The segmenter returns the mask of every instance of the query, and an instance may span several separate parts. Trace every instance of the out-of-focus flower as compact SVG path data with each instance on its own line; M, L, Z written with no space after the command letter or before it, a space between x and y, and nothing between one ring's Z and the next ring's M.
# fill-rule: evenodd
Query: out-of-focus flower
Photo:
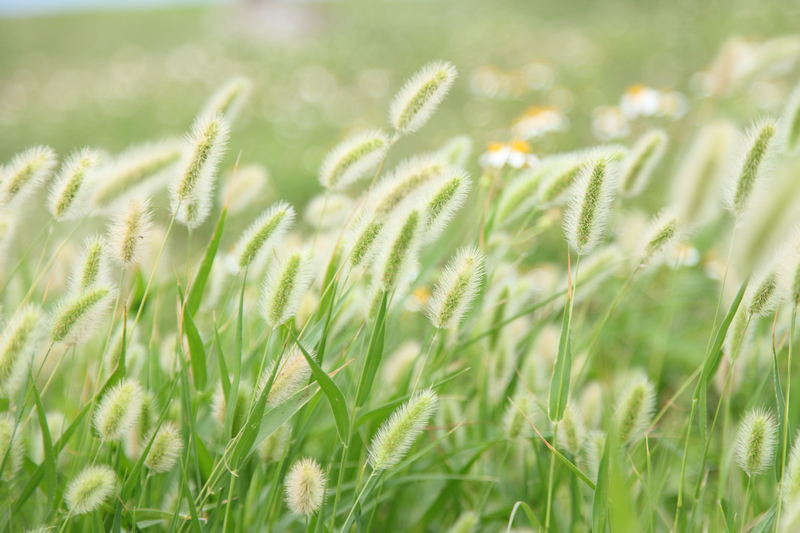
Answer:
M481 155L478 160L479 165L483 168L502 168L505 164L513 168L534 167L539 165L539 158L530 152L530 147L526 142L520 141L515 141L510 143L504 143L494 142L488 143L486 152Z
M619 108L626 117L630 119L634 119L640 116L652 116L658 114L661 104L661 93L657 90L651 87L641 84L636 84L626 89L621 98Z
M536 139L548 133L556 131L564 131L569 128L569 122L566 116L557 109L553 107L548 106L546 107L531 107L519 118L515 122L513 126L513 131L518 138L525 139Z
M604 141L622 138L626 137L630 132L630 126L627 118L618 107L612 106L601 106L596 108L593 113L592 127L594 135L599 139Z
M667 265L678 268L683 267L695 267L699 262L701 257L699 251L694 247L688 244L679 244L671 250L669 257L664 261Z
M420 312L424 310L431 295L431 290L427 287L420 286L414 289L406 300L405 303L405 309L411 312Z

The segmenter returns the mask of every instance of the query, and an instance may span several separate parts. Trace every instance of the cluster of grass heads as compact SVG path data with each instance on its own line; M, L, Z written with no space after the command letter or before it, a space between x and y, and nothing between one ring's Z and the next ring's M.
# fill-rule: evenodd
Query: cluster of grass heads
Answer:
M389 127L351 134L331 149L318 172L323 192L302 210L282 201L267 205L259 199L267 178L262 168L243 164L235 146L237 124L252 87L247 79L236 78L211 97L183 139L142 144L115 156L86 148L73 151L60 165L50 147L30 147L2 167L0 193L4 320L0 344L0 490L4 530L105 531L490 531L524 527L546 531L797 531L800 526L800 439L795 437L792 355L800 290L800 236L791 217L797 189L779 178L796 167L800 91L787 101L781 118L748 117L750 126L689 114L701 126L685 150L672 201L643 216L641 201L652 179L665 179L663 157L670 148L666 132L648 127L633 145L605 144L512 159L527 150L519 135L538 136L531 113L505 146L491 147L475 180L463 168L472 157L470 139L462 136L384 169L394 145L423 132L458 77L455 65L441 61L426 64L403 85L389 107ZM18 242L16 227L37 223L28 215L45 190L49 219L32 242ZM724 53L713 75L717 102L735 101L729 58ZM653 115L639 88L629 92L628 112ZM757 56L767 68L791 42L774 42ZM226 151L238 154L233 173L220 180L218 167ZM697 267L699 250L717 258ZM238 217L243 231L228 229Z

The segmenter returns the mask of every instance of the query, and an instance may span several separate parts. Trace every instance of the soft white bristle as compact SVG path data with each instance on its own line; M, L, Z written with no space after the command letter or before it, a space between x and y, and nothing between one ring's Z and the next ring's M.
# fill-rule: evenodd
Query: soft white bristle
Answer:
M398 133L405 134L416 132L426 123L437 107L448 93L454 82L457 75L457 70L451 63L442 61L435 61L424 66L409 79L396 95L390 106L389 118L391 123Z

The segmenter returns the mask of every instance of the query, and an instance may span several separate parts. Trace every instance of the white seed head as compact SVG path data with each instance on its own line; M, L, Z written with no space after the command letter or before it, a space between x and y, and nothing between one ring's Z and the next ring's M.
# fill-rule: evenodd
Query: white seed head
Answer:
M18 223L20 218L19 214L11 210L0 210L0 265L6 260L6 255L9 249L12 245L17 231ZM0 167L0 178L2 175L2 167Z
M377 258L374 266L375 274L382 284L384 291L389 292L393 291L402 283L408 280L411 271L416 262L421 242L421 236L425 221L424 211L416 206L404 211L399 212L389 220L378 247Z
M56 306L51 316L50 334L53 341L79 345L85 343L91 336L110 307L116 297L117 291L116 286L104 284L97 284L80 293L66 295Z
M426 222L423 232L423 242L429 243L435 241L441 234L449 221L454 217L456 212L462 207L471 188L471 181L468 175L462 170L454 169L446 173L429 187L422 201L425 208Z
M784 472L783 486L781 495L785 504L788 506L798 502L798 498L800 498L800 432L795 437L794 441L786 468Z
M460 135L451 139L443 146L438 151L438 153L448 165L458 168L464 168L471 154L473 143L471 138L466 135Z
M340 191L345 189L381 163L391 142L382 130L372 130L353 136L341 142L328 153L323 160L319 174L319 181L322 186L331 191Z
M800 143L800 84L798 84L786 102L779 126L783 143L783 148L788 152L794 152Z
M222 205L228 200L228 210L230 214L240 213L253 206L260 205L261 201L272 196L275 187L267 169L263 165L249 164L240 164L235 170L228 173L218 193L218 202Z
M599 151L586 162L576 180L572 193L572 199L564 215L564 228L570 245L581 255L590 252L601 240L613 202L616 185L617 163L607 152Z
M213 116L218 113L225 117L229 124L234 124L236 121L242 108L249 98L252 93L252 82L249 78L241 76L233 78L220 88L208 101L201 116Z
M763 474L773 463L777 441L778 424L771 411L763 408L749 410L741 420L737 430L737 439L734 454L737 465L741 468L750 476Z
M166 422L161 427L156 434L144 464L147 468L156 473L165 473L171 470L179 459L182 448L182 443L180 433L177 427L170 422ZM152 433L145 437L145 442L149 442L152 437Z
M532 428L528 421L525 417L532 419L535 407L531 399L528 394L518 394L514 399L513 403L510 401L506 407L503 419L503 426L505 438L509 440L522 440L530 438L532 434Z
M761 119L749 127L747 131L740 139L737 158L731 168L725 191L725 200L726 206L735 216L740 217L752 203L753 198L762 190L776 152L777 144L777 127L773 119Z
M279 201L271 206L260 215L243 233L236 245L234 253L240 269L251 264L260 265L266 261L271 251L275 249L282 241L286 233L293 224L295 217L295 212L292 206L285 202Z
M369 456L369 462L374 470L383 470L397 465L408 452L411 446L427 425L436 408L438 399L436 393L431 390L426 390L417 393L403 405L394 411L389 419L380 428L371 442Z
M769 316L774 313L782 296L782 288L778 273L772 266L757 273L754 277L753 281L748 287L745 299L747 312L752 316Z
M749 327L749 313L746 308L746 303L739 307L727 332L723 345L723 353L732 360L747 354L753 338L753 329Z
M651 423L655 408L656 394L654 385L644 376L635 376L623 389L618 399L614 419L614 423L621 443L632 445L639 441L644 435Z
M578 455L582 448L586 438L586 428L581 410L571 403L568 403L558 429L557 441L560 446L574 456Z
M171 187L171 204L177 220L192 229L202 224L208 216L213 202L217 168L226 150L229 134L229 128L226 120L220 113L209 116L201 116L195 122L185 142L185 155L180 172Z
M57 219L69 220L79 218L85 214L88 197L88 191L92 182L92 174L100 163L100 157L99 152L86 148L72 152L64 162L59 173L50 188L47 200L47 206L50 213Z
M245 423L248 415L251 397L253 392L251 383L243 380L239 385L236 404L234 407L232 424L231 427L233 435L237 435ZM212 413L215 420L220 426L224 426L227 409L227 400L224 395L221 385L218 385L212 398Z
M668 141L668 135L662 130L652 130L640 138L629 153L622 160L620 164L619 183L619 193L623 196L638 196L644 191L656 167L661 161L664 155Z
M36 192L39 188L50 175L56 163L56 156L50 147L44 146L36 146L16 155L12 159L3 169L0 184L0 207L9 207L15 209L22 207L26 199Z
M120 211L113 221L109 231L108 239L111 255L117 263L126 268L132 268L140 264L143 257L147 250L152 224L152 213L149 199L132 198L128 204L126 210Z
M15 418L9 413L0 413L0 457L5 458L6 464L2 477L6 481L13 479L21 469L23 461L23 449L21 428L17 428L17 424ZM4 459L0 459L1 464Z
M425 186L431 183L448 169L447 161L439 154L434 153L414 157L401 161L390 174L379 182L368 200L368 204L376 218L385 218L400 205L413 196Z
M355 206L354 200L345 194L327 193L312 198L307 205L303 215L304 221L310 226L315 228L319 225L320 231L336 231L347 222Z
M309 288L313 279L312 256L310 250L296 250L285 252L271 267L264 281L262 290L261 309L261 315L271 328L275 328L295 316L302 300Z
M97 209L107 210L112 213L132 197L149 195L164 187L174 174L183 154L183 145L179 139L167 139L158 142L132 146L110 161L106 162L92 174L91 206Z
M396 95L391 103L389 115L390 122L397 132L401 134L409 134L417 131L426 123L441 101L445 98L453 84L457 75L456 68L448 62L436 61L428 64L423 67L409 79Z
M530 212L538 202L538 190L546 169L545 164L538 167L522 170L516 177L505 186L498 199L495 217L496 225L504 226Z
M118 441L132 431L141 414L143 399L143 391L137 380L123 379L122 381L107 391L100 402L95 412L94 419L94 427L103 442Z
M479 518L478 514L472 511L466 511L461 514L456 522L448 529L448 533L474 533L476 530L479 523Z
M362 215L347 231L344 240L343 256L347 258L351 268L355 268L359 266L366 267L370 265L376 254L381 238L382 232L386 226L386 222L378 220L366 215Z
M603 431L597 430L592 430L588 432L585 444L584 443L583 461L586 466L586 471L589 478L596 482L600 463L603 453L606 440L606 435Z
M259 455L265 463L273 462L277 463L281 458L289 436L289 425L284 423L280 426L259 445L258 450Z
M31 303L17 309L0 336L0 396L10 398L14 396L27 376L27 370L33 355L43 316L42 309L37 305Z
M682 237L677 208L666 207L659 212L643 231L638 244L640 261L652 265L656 265L663 261L675 248L680 242Z
M74 515L80 515L93 512L114 493L117 479L116 473L109 467L105 465L93 465L85 468L71 480L65 491L65 501L70 513Z
M671 195L671 202L677 206L683 220L690 224L701 224L711 219L719 207L719 188L725 174L737 133L735 127L726 122L716 122L705 126L699 131L688 150L672 180Z
M110 283L107 251L108 253L108 244L102 236L96 234L86 238L83 243L81 251L71 273L69 285L69 291L74 294L82 293L95 285L102 285Z
M303 458L295 463L291 468L286 478L285 485L285 496L287 505L291 512L298 516L310 516L319 510L325 498L326 481L326 475L317 461L311 458Z
M455 256L445 267L429 301L427 315L435 327L439 329L448 329L455 326L461 321L468 310L477 294L484 277L485 255L475 246L459 248Z
M569 199L573 186L579 177L592 151L577 151L553 155L544 159L536 170L542 173L537 194L538 200L543 205L560 204Z
M282 358L278 365L278 371L269 392L267 399L267 406L271 408L278 406L290 398L302 388L307 385L311 374L311 370L306 359L299 349L295 347L286 358ZM275 369L275 360L261 375L258 386L259 395L267 383ZM309 350L309 355L314 356L314 352Z

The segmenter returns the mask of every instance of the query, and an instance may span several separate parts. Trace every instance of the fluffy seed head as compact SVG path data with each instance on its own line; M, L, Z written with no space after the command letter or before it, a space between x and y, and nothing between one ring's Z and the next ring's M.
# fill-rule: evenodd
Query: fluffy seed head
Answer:
M348 230L345 240L344 252L350 264L351 268L355 268L359 266L366 267L370 265L376 253L382 232L387 224L383 221L373 219L367 216L362 216Z
M141 415L143 398L143 391L137 380L125 379L106 392L95 413L94 420L94 427L103 442L118 441L132 430Z
M581 450L586 437L586 428L581 411L572 403L568 403L561 422L559 426L558 437L558 444L576 457Z
M21 207L25 200L38 189L51 173L56 163L56 157L51 148L46 146L37 146L26 150L19 154L15 155L2 172L2 181L0 181L0 207L7 207L16 208Z
M96 284L105 284L109 282L108 270L107 252L108 246L106 240L101 236L97 234L85 238L79 257L73 268L71 275L69 286L70 293L78 294L87 290Z
M516 220L535 206L538 201L538 191L540 183L546 169L542 165L538 167L524 170L508 184L504 188L498 200L495 219L499 227Z
M148 454L145 460L145 466L155 473L165 473L171 470L179 459L182 448L182 443L179 430L175 425L170 422L166 422L161 427L156 434ZM145 442L149 442L152 437L152 433L145 438Z
M91 181L91 174L100 163L100 157L97 151L88 148L84 148L72 153L63 164L61 170L51 186L47 200L48 209L55 218L68 220L78 218L85 213L88 186Z
M800 494L800 434L795 436L794 441L784 475L782 494L783 501L788 506L798 501Z
M0 336L0 395L10 399L19 389L26 376L26 372L33 353L43 315L41 308L34 304L27 304L16 311Z
M456 522L452 525L448 531L448 533L474 533L476 530L479 522L479 518L478 514L472 511L466 511L461 514Z
M114 493L117 479L116 473L109 467L105 465L96 465L85 468L70 481L65 493L66 505L72 515L80 515L90 513L95 510Z
M389 119L396 131L401 134L409 134L417 131L426 123L441 101L445 98L453 84L457 75L456 68L448 62L436 61L428 64L423 67L409 79L396 95L390 106Z
M718 189L726 171L726 164L730 157L736 135L735 127L726 122L716 122L703 127L698 133L672 180L671 195L671 202L678 207L682 219L690 224L703 223L712 218L718 207Z
M800 139L800 83L793 91L786 104L781 119L780 127L782 131L783 143L787 152L792 152L797 149Z
M426 390L417 393L408 401L392 413L391 417L380 428L370 444L369 462L374 470L383 470L394 466L400 462L407 453L415 440L427 425L436 408L438 399L436 393L431 390Z
M580 254L585 254L589 252L598 244L601 239L613 201L616 184L617 164L608 153L601 151L592 156L583 167L572 192L572 199L564 215L564 228L570 245Z
M258 452L262 460L266 463L280 461L287 441L289 436L289 427L286 423L279 427L259 445Z
M468 175L462 170L454 169L437 180L429 189L423 201L426 215L426 223L423 232L424 242L430 243L440 236L449 221L454 217L456 213L463 205L471 187L471 182Z
M634 146L630 152L622 160L620 164L619 185L619 194L625 196L638 196L646 187L655 168L661 161L665 152L668 139L667 134L662 130L653 130L643 136Z
M448 165L458 168L463 168L466 164L472 151L472 139L466 135L459 135L450 140L438 150L438 153Z
M749 326L749 314L744 305L740 306L735 315L726 335L723 346L723 352L732 360L746 353L752 341L753 331Z
M389 221L388 225L378 249L378 256L375 265L375 271L382 284L385 291L390 292L396 289L400 283L407 279L410 271L416 261L421 239L421 232L425 223L424 212L419 208L415 207L404 213L399 213Z
M241 381L239 385L236 403L234 407L232 425L231 424L232 435L237 435L243 426L247 419L252 392L252 385L246 381ZM224 395L221 385L218 385L212 398L212 413L215 419L220 426L224 426L227 409L227 400Z
M319 226L320 231L330 231L337 227L343 226L348 220L355 207L355 203L353 199L345 194L331 193L325 193L317 196L311 199L308 203L303 214L303 218L307 224L313 227Z
M652 265L657 264L662 261L664 257L668 255L680 241L681 235L677 210L669 207L661 210L645 229L640 238L639 245L639 255L643 263L647 263Z
M644 376L636 376L629 382L620 395L614 417L615 428L618 432L621 443L634 444L640 440L650 425L655 408L656 396L654 385Z
M752 199L763 185L776 149L776 138L777 128L775 122L770 119L762 119L753 124L744 135L740 141L739 149L740 155L731 170L726 188L725 197L726 206L735 216L740 217L752 203Z
M320 508L325 498L326 476L324 472L317 461L311 458L303 458L295 463L290 470L285 481L285 496L287 505L291 512L298 516L310 516Z
M220 188L218 194L218 204L223 204L228 200L228 210L230 214L240 213L254 206L260 205L262 199L271 197L274 192L274 184L266 167L255 164L240 164L235 170L228 173L224 183Z
M221 113L199 117L195 122L186 140L186 154L181 170L171 188L171 202L173 211L177 212L176 219L191 229L203 223L210 211L213 201L217 167L225 152L227 146L229 130L228 123Z
M331 191L341 191L359 179L367 172L378 166L383 159L389 147L389 140L386 134L380 130L370 130L347 139L341 142L326 155L322 163L319 174L319 181L322 186Z
M434 290L428 306L427 315L435 327L439 329L448 329L458 324L471 305L479 289L484 277L485 256L477 247L471 246L459 249L454 257L447 265L443 271L439 282Z
M313 279L311 251L296 250L285 253L270 269L264 282L262 291L261 312L263 318L271 328L275 328L295 316L302 300L308 290Z
M213 116L218 113L225 117L229 124L235 123L241 109L249 98L252 92L252 81L246 77L235 77L222 86L208 101L204 110L200 115L207 116Z
M530 437L532 433L532 429L525 417L531 418L534 408L533 403L528 394L519 394L514 399L513 403L509 402L506 408L503 420L503 425L505 437L509 440L526 439Z
M278 371L269 392L266 405L271 408L278 406L294 395L307 384L311 374L311 370L306 359L299 349L295 348L287 357L279 362ZM263 390L275 369L275 361L263 372L259 382L258 389L259 393ZM314 358L314 352L310 350L309 354Z
M13 479L19 471L22 465L23 459L22 434L20 427L15 431L16 423L15 419L10 413L1 413L0 418L0 457L7 457L6 464L2 478L7 481Z
M554 155L543 160L537 171L542 173L537 194L540 203L545 205L552 204L561 204L563 199L567 196L581 173L587 160L587 153L582 151Z
M734 452L736 463L750 476L763 474L773 463L777 441L778 425L771 411L763 408L757 408L746 413L740 422L737 432L737 439Z
M104 315L108 310L115 298L117 289L112 285L98 284L78 294L71 294L64 297L57 305L52 315L50 331L52 340L56 342L64 342L72 344L83 344L91 335Z
M443 174L448 167L445 159L438 154L428 154L407 159L398 164L396 168L385 178L380 181L369 200L369 204L374 215L379 218L386 217L396 208L426 185L431 183Z
M113 222L109 232L108 241L110 245L111 255L117 263L126 268L133 268L141 262L143 254L146 251L152 225L152 215L149 199L143 199L133 198L128 204L127 208L119 213Z
M93 192L91 196L91 205L96 208L113 211L131 197L151 194L166 184L166 180L170 179L183 154L181 141L177 139L168 139L154 143L148 143L131 147L107 163L103 164L92 176Z
M282 240L288 230L294 222L295 212L292 206L285 202L279 201L268 208L245 230L236 245L234 253L240 268L246 267L252 263L261 264L266 261L270 253Z
M782 288L777 271L771 268L758 273L749 288L746 295L747 309L751 316L769 316L775 311L782 296Z

